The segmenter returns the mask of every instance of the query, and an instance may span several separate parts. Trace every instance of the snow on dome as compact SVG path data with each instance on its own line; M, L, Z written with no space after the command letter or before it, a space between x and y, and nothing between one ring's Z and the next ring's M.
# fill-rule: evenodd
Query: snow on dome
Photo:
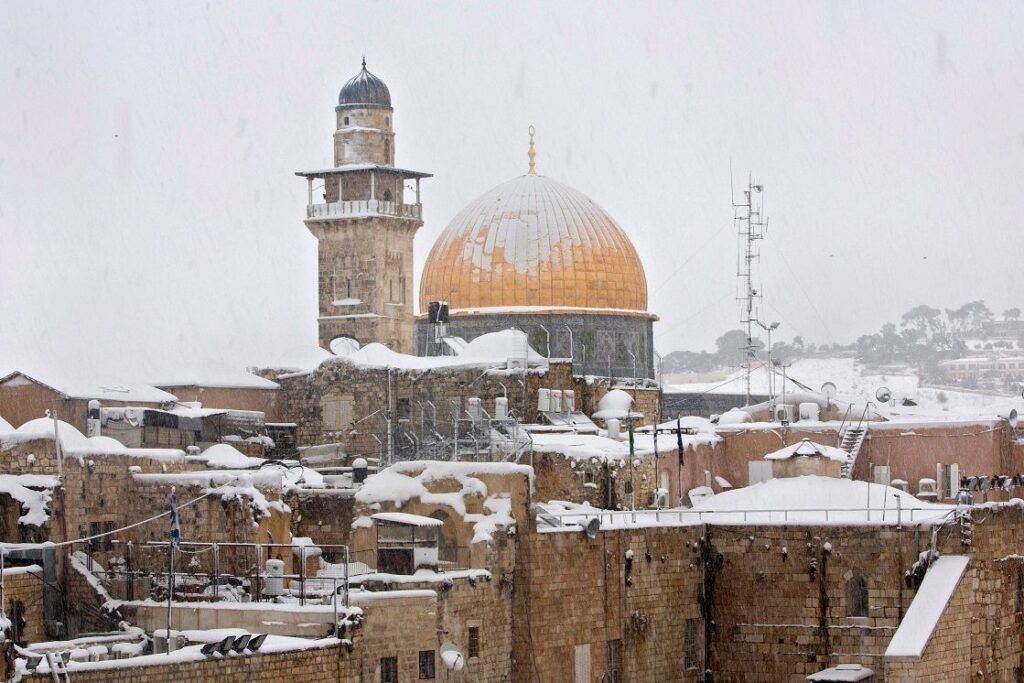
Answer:
M871 507L870 520L876 522L883 521L883 509L887 511L885 521L896 522L897 496L902 510L902 522L911 521L909 509L914 508L913 521L940 517L955 509L951 506L924 502L903 491L892 487L861 481L811 475L791 478L773 479L746 487L720 493L693 506L694 511L726 513L748 511L742 516L723 514L719 521L783 521L781 514L771 515L772 511L787 511L785 521L826 521L824 511L829 509L828 522L863 522L869 519L864 507ZM704 520L712 520L705 514Z
M228 444L214 444L198 455L186 457L189 461L204 461L208 466L221 469L246 469L260 466L266 460L247 456Z
M598 419L624 419L635 414L630 412L633 402L633 397L625 391L620 389L613 389L604 395L598 402L598 410L591 416Z
M0 434L5 434L10 433L14 431L14 427L1 416L0 417Z
M113 453L122 452L128 450L125 445L113 438L106 436L101 435L87 438L87 450L91 451L107 453Z
M849 460L849 453L841 449L816 443L805 438L798 443L786 447L765 455L764 460L784 460L797 456L822 457L843 462Z
M754 421L750 413L740 408L733 408L719 416L718 423L722 425L729 424L749 423Z
M612 217L588 197L570 187L540 175L526 175L504 182L472 202L452 220L433 245L424 267L420 289L420 310L427 310L429 300L448 298L452 314L464 310L521 307L596 309L647 312L647 284L643 266L628 236Z
M470 341L458 357L466 360L473 359L490 362L504 363L511 359L527 357L530 365L542 364L546 362L545 358L529 346L525 332L518 330L509 329L481 335Z
M37 439L54 439L54 420L48 416L28 421L9 434L3 436L3 440L7 443L22 442ZM57 427L62 447L67 449L76 448L88 449L89 439L71 424L58 420Z

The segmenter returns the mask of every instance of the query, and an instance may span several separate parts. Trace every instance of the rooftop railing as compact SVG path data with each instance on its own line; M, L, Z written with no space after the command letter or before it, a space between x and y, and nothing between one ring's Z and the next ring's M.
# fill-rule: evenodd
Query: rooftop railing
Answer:
M371 200L351 200L328 203L307 205L307 219L325 219L380 215L415 219L422 219L422 206L418 204L401 204L393 201Z

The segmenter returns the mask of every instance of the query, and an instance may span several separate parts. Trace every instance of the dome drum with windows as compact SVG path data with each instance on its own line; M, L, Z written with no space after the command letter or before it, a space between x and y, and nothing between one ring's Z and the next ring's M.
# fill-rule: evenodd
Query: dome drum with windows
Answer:
M440 330L426 316L418 322L418 351L425 354L443 353L447 345L441 335L469 339L485 333L516 326L527 332L532 347L552 358L573 358L577 372L599 375L653 377L652 325L657 318L647 311L647 284L643 266L628 236L610 215L583 193L535 172L533 134L531 129L530 172L497 186L468 205L448 225L433 246L424 267L419 293L420 311L428 311L430 301L447 301L449 313L447 328Z

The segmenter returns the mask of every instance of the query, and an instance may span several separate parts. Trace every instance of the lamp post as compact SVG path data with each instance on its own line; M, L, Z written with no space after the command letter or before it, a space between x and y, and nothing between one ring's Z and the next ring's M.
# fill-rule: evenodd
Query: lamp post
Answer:
M769 369L768 377L769 405L772 411L774 407L774 368L772 362L772 352L771 337L772 331L778 328L780 324L778 321L767 324L759 320L755 320L757 325L767 332L768 341L767 350L768 369Z

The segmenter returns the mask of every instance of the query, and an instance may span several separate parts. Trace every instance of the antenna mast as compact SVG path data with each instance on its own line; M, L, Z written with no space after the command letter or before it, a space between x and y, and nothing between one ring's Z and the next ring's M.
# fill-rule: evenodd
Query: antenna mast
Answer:
M741 320L745 333L745 344L741 349L744 353L745 387L746 405L751 405L751 376L756 360L756 347L753 340L753 327L756 323L755 300L762 297L754 283L753 265L760 257L757 242L763 239L767 230L768 220L762 216L762 201L763 185L754 183L752 176L748 176L748 186L743 192L743 200L740 204L732 197L734 218L739 240L737 273L740 289L737 299L742 303Z

